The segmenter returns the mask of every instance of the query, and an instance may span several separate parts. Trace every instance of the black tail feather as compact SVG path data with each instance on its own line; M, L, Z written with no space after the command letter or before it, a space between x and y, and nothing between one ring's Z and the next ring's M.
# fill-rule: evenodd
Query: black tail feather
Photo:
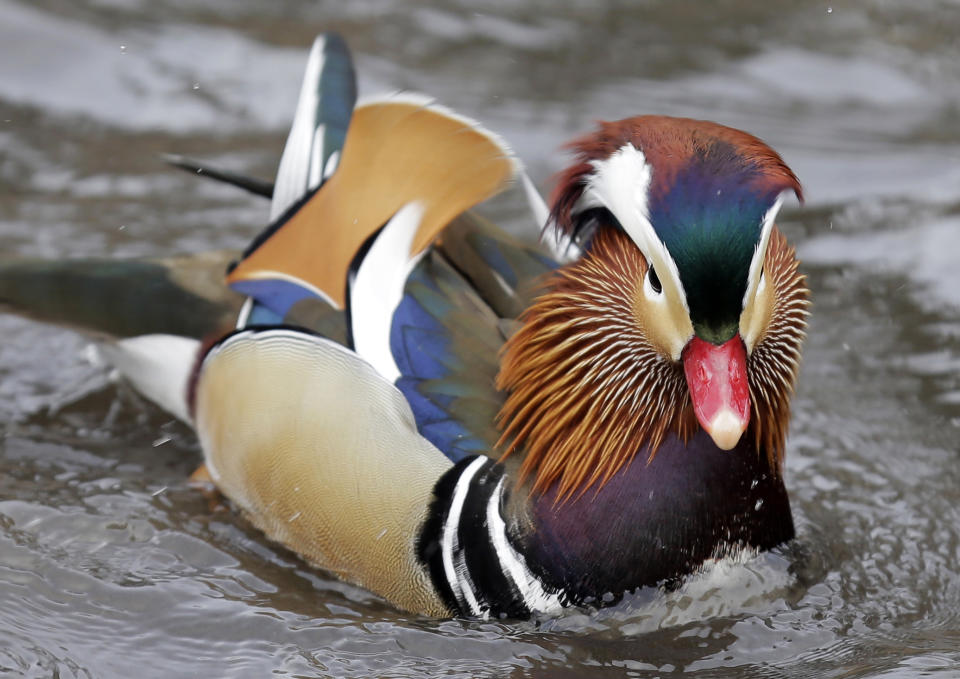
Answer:
M220 168L186 157L174 154L164 154L163 158L168 164L203 177L236 186L250 193L267 198L272 198L274 190L274 183L265 180L240 174Z

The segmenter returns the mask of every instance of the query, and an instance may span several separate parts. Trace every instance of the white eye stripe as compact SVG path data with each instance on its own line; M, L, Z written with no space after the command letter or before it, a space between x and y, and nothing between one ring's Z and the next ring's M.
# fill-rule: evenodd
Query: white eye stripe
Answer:
M677 266L666 247L653 228L649 214L649 191L653 176L653 167L648 163L642 151L628 143L605 159L591 161L594 169L575 208L577 212L592 208L603 207L609 210L620 223L624 231L637 246L646 258L649 265L654 267L661 282L661 289L666 286L668 279L675 289L679 302L689 314L689 309ZM659 299L654 290L650 286L649 293L652 299ZM644 289L648 290L649 281L645 280Z
M784 191L777 198L771 207L765 214L762 221L760 239L755 249L750 265L748 281L741 308L746 308L750 301L762 290L761 286L765 284L765 278L763 270L764 259L773 225L777 215L782 206L784 197L790 191Z

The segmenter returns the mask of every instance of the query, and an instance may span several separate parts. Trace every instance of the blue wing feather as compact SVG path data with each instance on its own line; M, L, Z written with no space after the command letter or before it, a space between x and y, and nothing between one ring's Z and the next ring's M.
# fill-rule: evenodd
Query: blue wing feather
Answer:
M500 329L502 319L516 317L526 306L542 280L557 264L535 249L521 244L469 212L459 218L444 231L441 244L419 262L407 279L404 295L392 318L390 347L401 376L395 383L409 402L421 434L453 461L475 454L495 455L494 447L499 434L494 422L505 396L494 387L499 366L498 355L505 339Z

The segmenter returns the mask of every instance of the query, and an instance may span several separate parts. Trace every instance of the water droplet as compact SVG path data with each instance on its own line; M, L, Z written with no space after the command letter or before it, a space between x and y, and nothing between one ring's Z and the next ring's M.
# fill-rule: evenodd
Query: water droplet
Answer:
M833 8L828 6L826 10L827 14L832 14L833 12Z
M845 351L850 351L851 349L850 345L847 343L845 341L842 345L842 347L844 350Z
M122 44L121 44L119 48L121 53L124 53L124 55L127 51L127 46Z
M126 229L126 225L123 225L123 224L118 227L118 230L122 231Z
M192 89L195 91L200 89L200 85L199 82L195 82L194 84L193 82Z
M753 479L750 487L752 489L756 488L759 482L757 479Z
M761 508L763 504L763 499L759 499L755 504L755 511L759 511Z
M171 437L165 435L160 437L153 441L152 446L154 447L158 447L167 443L171 440ZM121 226L120 228L122 229L125 227Z

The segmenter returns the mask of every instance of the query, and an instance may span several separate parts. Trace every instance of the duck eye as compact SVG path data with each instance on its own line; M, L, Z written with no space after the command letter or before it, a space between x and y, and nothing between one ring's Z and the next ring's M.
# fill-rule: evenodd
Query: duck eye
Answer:
M658 277L652 264L648 269L648 278L650 285L654 292L658 294L662 292L662 286L661 282Z

